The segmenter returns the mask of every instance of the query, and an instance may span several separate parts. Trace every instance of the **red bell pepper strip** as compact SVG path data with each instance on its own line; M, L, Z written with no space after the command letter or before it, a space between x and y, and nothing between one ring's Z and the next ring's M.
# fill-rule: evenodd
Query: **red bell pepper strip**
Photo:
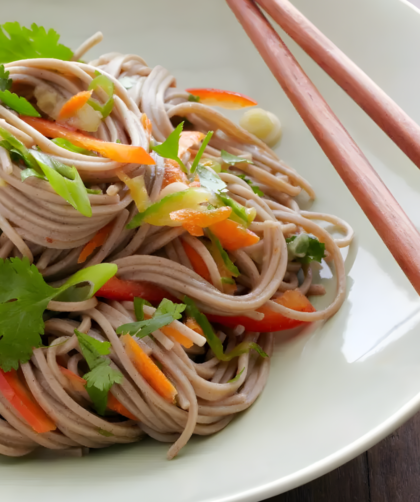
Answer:
M235 92L209 88L191 88L185 90L192 95L199 98L199 102L211 106L218 106L229 109L238 109L257 105L258 103L254 100L242 94Z
M247 331L264 332L272 332L285 330L297 327L306 322L288 318L279 313L272 310L267 306L263 305L257 311L265 314L263 320L256 320L243 316L232 316L232 317L207 314L206 315L210 321L216 323L229 327L234 327L241 324ZM301 312L315 312L315 309L306 297L298 290L289 290L274 301L288 308Z
M179 302L171 294L155 284L143 281L133 281L120 279L114 276L96 293L96 296L118 301L133 301L134 297L138 297L148 301L153 304L158 304L165 298L172 300L170 301Z
M6 372L0 369L0 391L10 404L27 424L37 433L44 433L52 431L56 429L56 425L39 405L34 398L27 387L20 379L18 373L14 370Z

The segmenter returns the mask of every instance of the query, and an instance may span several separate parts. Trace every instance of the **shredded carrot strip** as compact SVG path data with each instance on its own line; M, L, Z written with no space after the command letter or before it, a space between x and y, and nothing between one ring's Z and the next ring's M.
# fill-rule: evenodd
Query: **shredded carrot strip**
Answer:
M204 333L202 329L195 319L190 317L188 317L186 323L185 323L187 327L188 327L197 333L203 336L204 336Z
M134 415L123 405L110 393L108 395L107 408L118 413L123 416L132 420L138 421L138 418Z
M194 271L207 281L211 283L211 279L209 271L204 261L196 250L190 245L186 242L182 240L182 244L185 252L190 261Z
M176 341L182 345L186 348L189 348L193 346L193 342L191 340L171 326L166 326L161 328L161 331L167 336L168 336Z
M192 235L196 236L200 236L204 235L202 229L227 219L230 215L232 210L230 207L225 206L217 209L206 211L200 211L189 209L183 209L171 212L170 215L171 220L181 222L182 226Z
M60 111L58 116L58 120L65 120L74 116L88 101L91 97L93 91L83 91L78 93L65 102Z
M164 175L162 183L162 189L168 185L175 182L180 182L188 184L188 180L186 175L181 169L179 165L176 161L169 159L165 159L164 163L165 169Z
M226 220L213 224L209 227L211 231L220 241L224 249L232 251L255 244L261 239L251 231L245 228L233 220L226 219Z
M80 254L78 259L78 263L84 263L88 257L92 254L95 249L103 245L106 241L108 237L112 230L114 222L112 221L98 231L92 239L85 245Z

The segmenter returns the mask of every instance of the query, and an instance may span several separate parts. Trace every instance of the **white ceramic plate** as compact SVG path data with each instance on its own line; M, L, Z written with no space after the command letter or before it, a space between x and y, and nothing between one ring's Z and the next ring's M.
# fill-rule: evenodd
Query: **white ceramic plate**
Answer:
M321 328L312 328L289 341L279 337L267 388L256 404L217 436L192 440L179 457L170 462L165 459L167 446L151 441L94 452L84 459L0 459L0 491L2 500L42 502L50 501L73 502L128 500L186 502L257 501L285 491L331 470L372 446L413 414L420 406L420 301L413 290L245 36L223 0L74 0L67 2L52 0L2 0L2 21L34 22L59 30L64 43L73 47L97 30L102 30L107 38L91 55L114 50L141 54L151 65L162 64L174 72L180 86L210 86L240 91L257 99L262 107L274 111L284 122L285 131L279 154L312 182L319 197L313 208L340 215L354 227L358 235L347 256L348 298L339 313ZM420 45L420 18L414 9L396 0L295 0L296 5L388 92L415 119L420 122L420 73L417 50ZM419 226L420 173L355 105L294 44L290 44L300 61L415 223ZM330 294L335 284L324 273ZM327 300L317 299L319 307Z

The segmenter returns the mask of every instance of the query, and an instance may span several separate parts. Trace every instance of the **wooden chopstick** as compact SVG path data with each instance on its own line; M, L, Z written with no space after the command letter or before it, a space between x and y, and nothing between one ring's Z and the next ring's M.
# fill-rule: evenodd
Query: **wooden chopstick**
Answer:
M420 295L420 235L410 220L374 170L362 152L358 147L275 31L252 0L227 0L228 4L300 115L370 221L416 290Z
M420 126L412 119L376 84L350 59L319 30L297 9L287 0L256 0L283 30L362 108L414 163L420 168Z

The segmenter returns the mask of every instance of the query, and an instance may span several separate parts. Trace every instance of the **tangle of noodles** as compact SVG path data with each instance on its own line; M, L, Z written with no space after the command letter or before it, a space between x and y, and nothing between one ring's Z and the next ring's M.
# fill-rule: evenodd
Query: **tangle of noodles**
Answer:
M96 35L75 52L73 62L50 59L28 59L5 64L15 85L30 100L40 89L49 90L65 100L86 89L98 70L109 78L115 86L113 110L93 136L102 140L140 146L149 152L151 144L164 142L181 116L196 132L216 131L204 152L206 159L220 162L221 150L253 160L253 164L241 163L236 169L244 174L264 193L264 197L257 195L248 183L230 172L221 172L220 177L226 184L230 197L247 208L255 208L257 216L248 228L260 237L260 243L228 253L240 271L236 293L225 293L219 267L201 238L192 236L182 227L156 227L147 223L133 230L125 226L138 212L129 191L116 175L123 170L131 177L143 174L151 203L159 199L165 172L163 159L154 154L156 165L124 164L104 157L72 152L57 145L8 108L0 105L0 125L30 148L34 146L65 164L76 167L84 182L101 193L89 194L92 217L83 216L54 191L49 182L32 176L21 182L21 168L4 148L0 148L0 258L25 257L35 264L48 283L59 284L78 269L106 261L117 263L119 279L152 282L182 300L184 294L192 297L202 312L220 316L242 315L257 320L263 316L256 310L265 305L288 318L308 322L330 318L344 302L346 277L340 248L350 245L354 232L345 222L332 215L301 210L295 198L303 190L312 200L315 194L309 183L277 157L267 145L211 107L189 100L189 93L176 87L175 78L162 66L149 67L139 56L114 53L104 55L88 64L78 62L85 52L102 38ZM139 440L145 434L157 440L172 443L167 457L173 458L193 434L210 435L222 429L239 413L253 404L267 383L274 334L246 331L242 326L219 328L217 334L227 352L243 341L257 342L269 357L263 358L253 350L227 361L217 359L207 344L197 343L187 349L159 330L137 342L144 352L153 358L178 391L176 402L170 403L157 393L131 362L116 331L120 325L136 321L132 301L94 300L77 303L51 302L45 326L45 342L49 347L35 349L31 360L21 366L21 376L36 401L57 426L55 431L37 435L0 391L0 454L12 456L25 455L40 446L51 449L80 451ZM86 365L74 329L111 344L111 366L124 374L122 383L113 385L111 393L137 420L125 419L117 414L99 415L94 412L87 392L75 392L60 369L59 364L81 377L86 371ZM283 292L296 289L307 296L325 293L322 285L312 284L312 267L289 260L285 237L303 232L311 234L325 244L326 256L336 275L336 294L331 304L322 311L297 311L274 301ZM113 226L105 241L80 265L78 258L83 247L110 221ZM198 252L208 269L211 283L197 274L185 250L185 243ZM336 240L318 222L334 224L346 235ZM199 147L194 147L182 157L188 168ZM144 126L143 113L152 122L152 138ZM183 325L186 336L201 338ZM122 84L128 77L132 85L128 90Z

